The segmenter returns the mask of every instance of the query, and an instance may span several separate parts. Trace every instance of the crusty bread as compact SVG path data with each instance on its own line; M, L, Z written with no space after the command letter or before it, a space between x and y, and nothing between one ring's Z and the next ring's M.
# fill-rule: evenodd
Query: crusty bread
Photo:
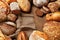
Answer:
M22 11L27 12L31 11L30 10L30 6L31 6L29 1L27 0L17 0L17 1L19 5L22 10Z
M50 21L46 23L45 22L43 30L50 38L50 40L60 40L60 22L52 21Z
M60 21L60 12L55 12L53 13L47 14L46 16L46 20L49 21Z
M29 40L48 40L48 38L47 34L46 34L43 32L37 31L33 31L29 38Z

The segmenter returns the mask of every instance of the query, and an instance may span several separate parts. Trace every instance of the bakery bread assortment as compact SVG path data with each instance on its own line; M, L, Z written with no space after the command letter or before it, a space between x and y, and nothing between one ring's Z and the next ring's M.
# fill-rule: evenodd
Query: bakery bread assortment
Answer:
M0 40L60 40L60 0L0 0ZM42 28L39 26L40 25L39 23L36 24L36 23L35 22L36 19L34 21L34 23L32 19L29 18L36 18L37 18L37 20L36 22L38 22L40 21L41 22L43 21L44 22L44 24L41 23L42 27L43 26ZM35 28L36 25L38 26L40 27L39 28L38 30L37 27ZM39 18L42 19L42 21L41 20L38 19ZM42 18L46 17L45 18L45 19ZM44 20L47 22L45 22L43 20ZM29 27L32 26L34 27ZM31 21L33 22L30 22Z

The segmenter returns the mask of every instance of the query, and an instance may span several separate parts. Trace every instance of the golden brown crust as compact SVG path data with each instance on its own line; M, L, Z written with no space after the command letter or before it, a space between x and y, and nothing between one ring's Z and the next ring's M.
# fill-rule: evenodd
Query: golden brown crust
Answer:
M48 37L46 33L38 31L37 31L34 33L45 39L46 40L48 39Z
M17 0L17 1L19 5L22 10L22 11L27 12L31 11L30 10L30 6L31 6L29 1L27 0Z
M0 40L5 40L5 36L3 34L1 30L0 31Z
M25 32L22 31L18 34L17 39L18 40L28 40L26 35Z
M36 31L33 31L29 38L29 40L34 40L34 39L37 40L37 39L42 40L48 40L48 37L46 33L35 30ZM33 39L31 39L31 38L32 38Z
M43 30L47 35L48 33L48 37L49 36L51 40L56 40L60 39L60 22L52 21L50 21L46 23L45 22Z
M49 21L60 21L60 12L53 12L55 13L47 14L46 16L46 20Z

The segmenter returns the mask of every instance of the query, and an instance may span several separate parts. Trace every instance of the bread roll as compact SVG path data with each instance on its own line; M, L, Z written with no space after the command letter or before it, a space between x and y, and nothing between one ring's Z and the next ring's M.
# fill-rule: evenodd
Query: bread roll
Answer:
M16 2L12 2L11 4L10 2L10 7L11 11L15 14L19 14L20 13L20 9L18 3Z
M60 22L52 21L48 21L50 22L46 22L44 25L43 31L49 36L50 40L60 40Z
M46 20L49 21L60 21L60 12L53 12L55 13L47 14L46 16Z
M43 32L37 31L33 31L29 38L29 40L48 40L48 38L47 34L46 34Z
M22 10L22 11L27 12L30 10L30 6L31 6L29 1L27 0L17 0L17 1L19 5Z

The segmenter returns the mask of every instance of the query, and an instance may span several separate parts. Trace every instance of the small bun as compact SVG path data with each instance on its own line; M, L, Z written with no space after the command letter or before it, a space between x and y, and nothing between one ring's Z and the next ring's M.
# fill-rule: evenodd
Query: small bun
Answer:
M47 34L46 34L43 32L37 31L33 31L29 38L29 40L48 40L48 38Z

